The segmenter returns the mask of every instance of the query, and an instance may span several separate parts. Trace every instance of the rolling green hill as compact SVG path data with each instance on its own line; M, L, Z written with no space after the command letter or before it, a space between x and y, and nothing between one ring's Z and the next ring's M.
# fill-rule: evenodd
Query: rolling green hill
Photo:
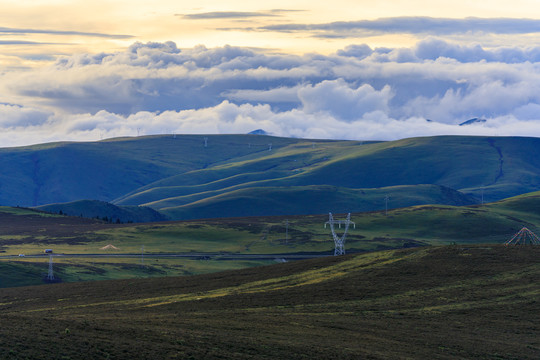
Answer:
M35 207L36 209L52 213L58 213L66 215L83 217L88 218L98 218L106 221L115 223L138 222L151 222L169 220L166 216L151 208L143 206L117 206L106 202L94 200L81 200L73 202L58 204L52 204Z
M0 148L0 166L11 171L0 173L0 204L30 206L77 201L83 199L106 201L118 205L149 206L176 219L202 218L233 215L248 216L257 208L257 213L289 215L333 211L348 206L347 211L381 210L384 202L375 198L380 195L379 188L398 189L395 201L389 203L391 207L434 203L458 205L464 202L452 202L435 189L429 196L423 185L442 186L486 202L494 201L540 189L540 139L520 137L482 137L448 136L414 138L384 142L330 141L280 138L261 135L209 135L206 147L202 135L167 136L114 139L91 143L60 143L20 148ZM454 192L449 198L456 199L465 197ZM399 197L408 198L410 202L396 201ZM328 200L325 209L322 199ZM223 209L220 215L215 209Z
M0 174L0 204L7 205L34 206L88 199L110 201L142 186L169 176L207 167L250 154L254 155L267 151L269 141L276 148L300 141L295 139L260 137L256 135L232 135L208 136L208 148L204 147L204 136L188 135L180 136L164 135L135 138L120 138L96 142L76 143L55 143L15 148L0 148L0 165L2 169L10 169Z
M115 200L116 204L144 204L159 210L180 207L199 206L199 202L226 194L229 198L243 190L247 192L263 187L269 188L320 185L329 185L352 189L364 189L404 185L433 184L442 185L488 201L492 201L538 189L540 185L538 151L540 140L535 138L501 138L445 136L407 139L397 141L366 144L359 142L347 142L319 143L315 146L305 143L292 144L255 159L245 159L189 172L160 180L139 189Z
M385 208L385 195L390 196L389 203L392 208L423 204L465 205L476 203L476 199L449 188L435 185L411 185L369 189L360 189L342 188L326 185L313 185L311 186L254 187L236 190L213 196L209 194L200 200L191 201L181 206L173 206L178 203L178 198L167 199L147 205L160 208L162 213L176 219L188 219L244 216L248 214L252 216L276 215L321 214L332 212L338 213L370 211ZM194 198L186 196L183 200L187 198Z
M540 309L540 261L540 248L492 246L432 247L325 258L198 276L89 282L3 289L0 295L2 317L0 357L4 359L135 359L458 359L537 359L540 352L540 331L537 320Z

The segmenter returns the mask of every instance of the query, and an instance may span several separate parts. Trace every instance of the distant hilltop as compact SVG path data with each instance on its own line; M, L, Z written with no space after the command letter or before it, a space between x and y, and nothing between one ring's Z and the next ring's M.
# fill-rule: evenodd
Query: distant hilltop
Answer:
M247 134L251 135L270 135L269 133L262 129L258 129L253 131L252 131Z
M477 118L473 118L459 124L459 126L464 126L481 123L485 123L487 121L484 119Z

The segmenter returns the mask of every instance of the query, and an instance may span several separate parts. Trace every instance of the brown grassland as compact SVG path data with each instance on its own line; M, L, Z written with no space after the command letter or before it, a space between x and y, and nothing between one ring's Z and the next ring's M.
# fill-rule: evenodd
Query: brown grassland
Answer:
M0 358L7 359L539 359L540 352L540 247L529 246L513 247L485 245L427 247L324 258L194 276L83 282L0 289Z

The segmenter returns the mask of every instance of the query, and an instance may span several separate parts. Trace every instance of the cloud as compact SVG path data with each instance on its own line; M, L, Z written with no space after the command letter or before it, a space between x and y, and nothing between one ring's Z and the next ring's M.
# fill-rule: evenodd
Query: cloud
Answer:
M270 9L272 10L250 12L234 11L220 11L199 13L189 14L177 14L174 16L179 16L185 19L197 20L206 19L242 19L246 18L267 17L280 17L283 13L296 12L300 12L305 10L285 9Z
M246 102L265 103L299 103L300 99L298 93L302 85L291 87L279 87L267 90L248 89L232 90L221 93L221 96L228 99Z
M224 101L214 107L179 111L166 111L159 114L145 111L138 112L127 116L103 111L93 114L67 114L48 116L46 121L29 122L24 128L6 127L1 123L0 142L5 146L63 140L78 141L91 141L113 137L159 134L207 134L211 133L232 134L244 133L261 128L277 136L290 136L304 138L346 139L355 140L391 140L415 136L429 136L446 134L461 135L483 135L540 136L540 121L531 121L519 120L512 116L492 118L485 123L462 126L427 121L423 118L415 117L399 120L390 118L382 111L378 110L362 114L353 121L344 121L337 118L327 111L308 113L300 109L280 112L272 110L269 105L234 104ZM24 107L11 107L11 111L27 112ZM46 115L34 114L38 117Z
M391 97L391 91L389 86L385 86L382 90L378 91L368 84L364 84L357 88L352 88L342 79L336 80L326 80L314 86L309 86L303 87L298 90L298 95L302 103L304 112L310 114L321 112L326 112L338 119L350 121L361 118L366 114L372 112L379 111L384 113L388 112L388 103Z
M114 34L110 34L90 32L85 32L65 30L38 29L24 28L16 28L0 27L0 34L18 35L37 34L55 35L74 36L97 37L101 38L124 39L134 38L132 35Z
M280 15L270 11L266 12L262 11L258 12L248 12L226 11L219 11L217 12L210 12L190 14L178 15L185 19L193 19L197 20L202 19L239 19L243 18L264 17L275 17Z
M492 50L487 50L478 44L466 45L459 44L445 41L439 38L430 37L419 42L414 49L414 54L420 59L429 59L434 60L440 57L452 58L464 62L473 62L484 61L509 63L536 62L540 61L540 48L535 46L526 48L510 47L499 47Z
M241 133L260 128L281 136L359 139L392 139L410 136L445 134L528 135L540 136L540 46L485 48L479 45L466 45L430 37L409 48L372 48L364 44L353 44L331 55L307 54L302 56L266 53L246 48L228 46L213 48L201 46L183 49L172 42L158 43L136 43L123 51L97 54L81 54L60 58L51 66L38 69L0 74L0 101L4 103L0 109L0 139L8 144L40 137L45 140L95 140L104 137L136 135L138 127L146 134L168 133ZM474 117L487 118L487 123L461 127L456 125Z
M54 113L45 110L11 104L0 104L0 129L20 128L24 129L25 128L38 126L46 124L49 119Z
M344 49L336 51L339 56L349 56L354 57L360 59L362 59L373 54L373 50L367 45L366 44L363 44L359 45L349 45Z
M70 44L61 43L41 42L32 41L18 40L0 40L0 45L57 45L61 44L64 45L68 45Z
M278 24L263 26L256 29L260 31L267 31L291 33L298 32L310 33L314 36L331 38L336 37L366 37L384 34L427 34L440 36L453 34L476 33L509 34L530 34L540 32L540 20L534 19L494 18L486 18L468 17L463 19L449 18L437 18L421 16L406 16L404 17L395 17L381 18L374 20L345 21L317 24Z
M408 102L404 107L404 112L413 115L420 116L445 122L450 122L454 119L459 118L463 119L475 117L481 117L486 118L508 115L518 116L525 111L526 108L531 109L535 108L532 104L540 104L539 85L534 83L523 83L505 84L500 81L494 81L475 87L470 91L466 92L459 90L455 91L450 88L442 97L424 98L418 97ZM527 119L532 118L529 109ZM539 114L536 118L540 118Z

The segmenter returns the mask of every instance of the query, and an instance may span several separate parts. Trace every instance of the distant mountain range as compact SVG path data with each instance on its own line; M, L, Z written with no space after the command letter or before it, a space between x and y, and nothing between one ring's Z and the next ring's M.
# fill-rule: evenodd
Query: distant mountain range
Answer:
M55 204L51 211L86 215L84 209L106 203L91 202L67 203L87 199L111 203L117 206L146 206L171 219L260 215L311 214L315 213L380 210L385 208L387 194L389 208L432 203L437 204L460 205L498 200L540 189L540 139L521 137L481 137L447 136L415 138L384 142L339 141L295 139L252 134L248 135L187 135L122 138L86 143L55 143L24 147L0 149L0 164L4 170L0 175L0 205L37 206Z

